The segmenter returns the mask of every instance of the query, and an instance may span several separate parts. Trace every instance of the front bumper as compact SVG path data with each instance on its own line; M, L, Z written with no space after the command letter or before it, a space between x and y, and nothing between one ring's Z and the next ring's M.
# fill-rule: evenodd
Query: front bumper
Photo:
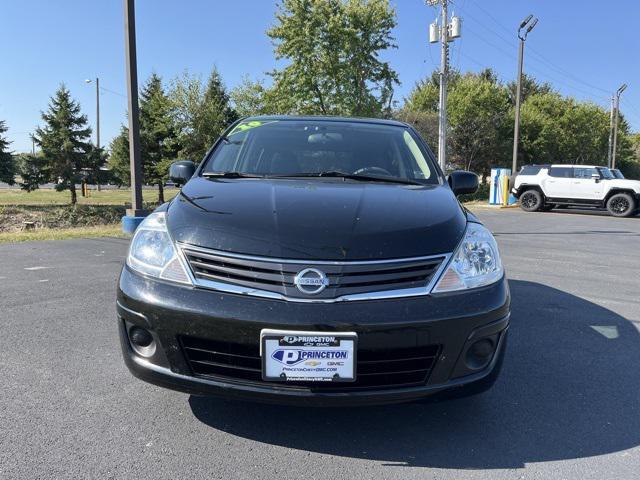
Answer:
M157 385L198 395L212 395L273 403L327 406L383 404L410 401L446 390L479 382L492 374L502 355L509 321L510 297L506 278L490 286L467 292L443 294L401 299L363 301L331 304L313 303L297 303L229 294L196 288L179 286L143 277L124 267L119 281L117 306L122 349L126 365L136 377ZM225 377L204 377L194 375L179 339L184 336L256 346L263 328L325 332L354 331L358 334L358 349L385 350L436 344L441 346L438 357L425 383L418 386L341 391L320 391L308 388L288 388L279 383L246 381ZM489 365L478 370L469 369L464 360L464 354L471 343L488 336L496 339L497 346ZM152 332L158 346L148 358L137 354L132 347L127 332L131 326L140 326Z

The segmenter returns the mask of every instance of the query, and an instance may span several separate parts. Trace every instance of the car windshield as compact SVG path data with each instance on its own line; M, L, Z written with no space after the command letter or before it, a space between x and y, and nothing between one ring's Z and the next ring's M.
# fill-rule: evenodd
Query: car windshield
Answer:
M615 177L609 169L605 167L599 167L598 170L603 179L614 179Z
M353 178L375 181L401 181L437 184L439 180L433 161L433 155L407 127L360 122L317 120L301 120L250 120L239 123L220 143L210 156L202 171L204 176L249 177L318 177L323 176Z

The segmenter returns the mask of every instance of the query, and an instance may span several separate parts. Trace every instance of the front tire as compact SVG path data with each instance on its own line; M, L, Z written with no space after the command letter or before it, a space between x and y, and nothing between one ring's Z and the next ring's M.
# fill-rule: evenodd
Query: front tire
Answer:
M542 195L539 191L535 190L526 190L520 197L520 206L522 210L529 212L533 212L537 211L541 209L543 205L543 200Z
M619 193L610 197L606 205L607 209L611 215L618 217L626 217L631 215L635 210L636 206L634 198L630 194L626 193Z

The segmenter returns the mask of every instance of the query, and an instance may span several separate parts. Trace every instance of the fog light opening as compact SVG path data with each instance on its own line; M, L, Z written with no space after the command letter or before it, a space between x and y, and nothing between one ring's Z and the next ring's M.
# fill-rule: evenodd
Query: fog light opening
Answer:
M129 339L133 349L140 355L145 357L149 357L153 355L155 351L155 341L150 331L140 327L132 327L129 331Z
M475 342L467 349L465 361L466 365L471 369L476 370L486 367L490 362L495 351L496 345L492 339L486 338Z

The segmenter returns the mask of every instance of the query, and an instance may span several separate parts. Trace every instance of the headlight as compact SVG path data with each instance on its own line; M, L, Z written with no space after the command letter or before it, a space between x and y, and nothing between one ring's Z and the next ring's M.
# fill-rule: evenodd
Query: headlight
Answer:
M446 292L481 287L496 282L502 277L504 272L496 242L492 234L484 226L474 223L468 223L464 237L445 271L434 288L433 293Z
M129 267L144 274L163 279L181 283L191 284L185 268L167 231L165 212L150 214L138 227L132 240L127 258L127 263Z

